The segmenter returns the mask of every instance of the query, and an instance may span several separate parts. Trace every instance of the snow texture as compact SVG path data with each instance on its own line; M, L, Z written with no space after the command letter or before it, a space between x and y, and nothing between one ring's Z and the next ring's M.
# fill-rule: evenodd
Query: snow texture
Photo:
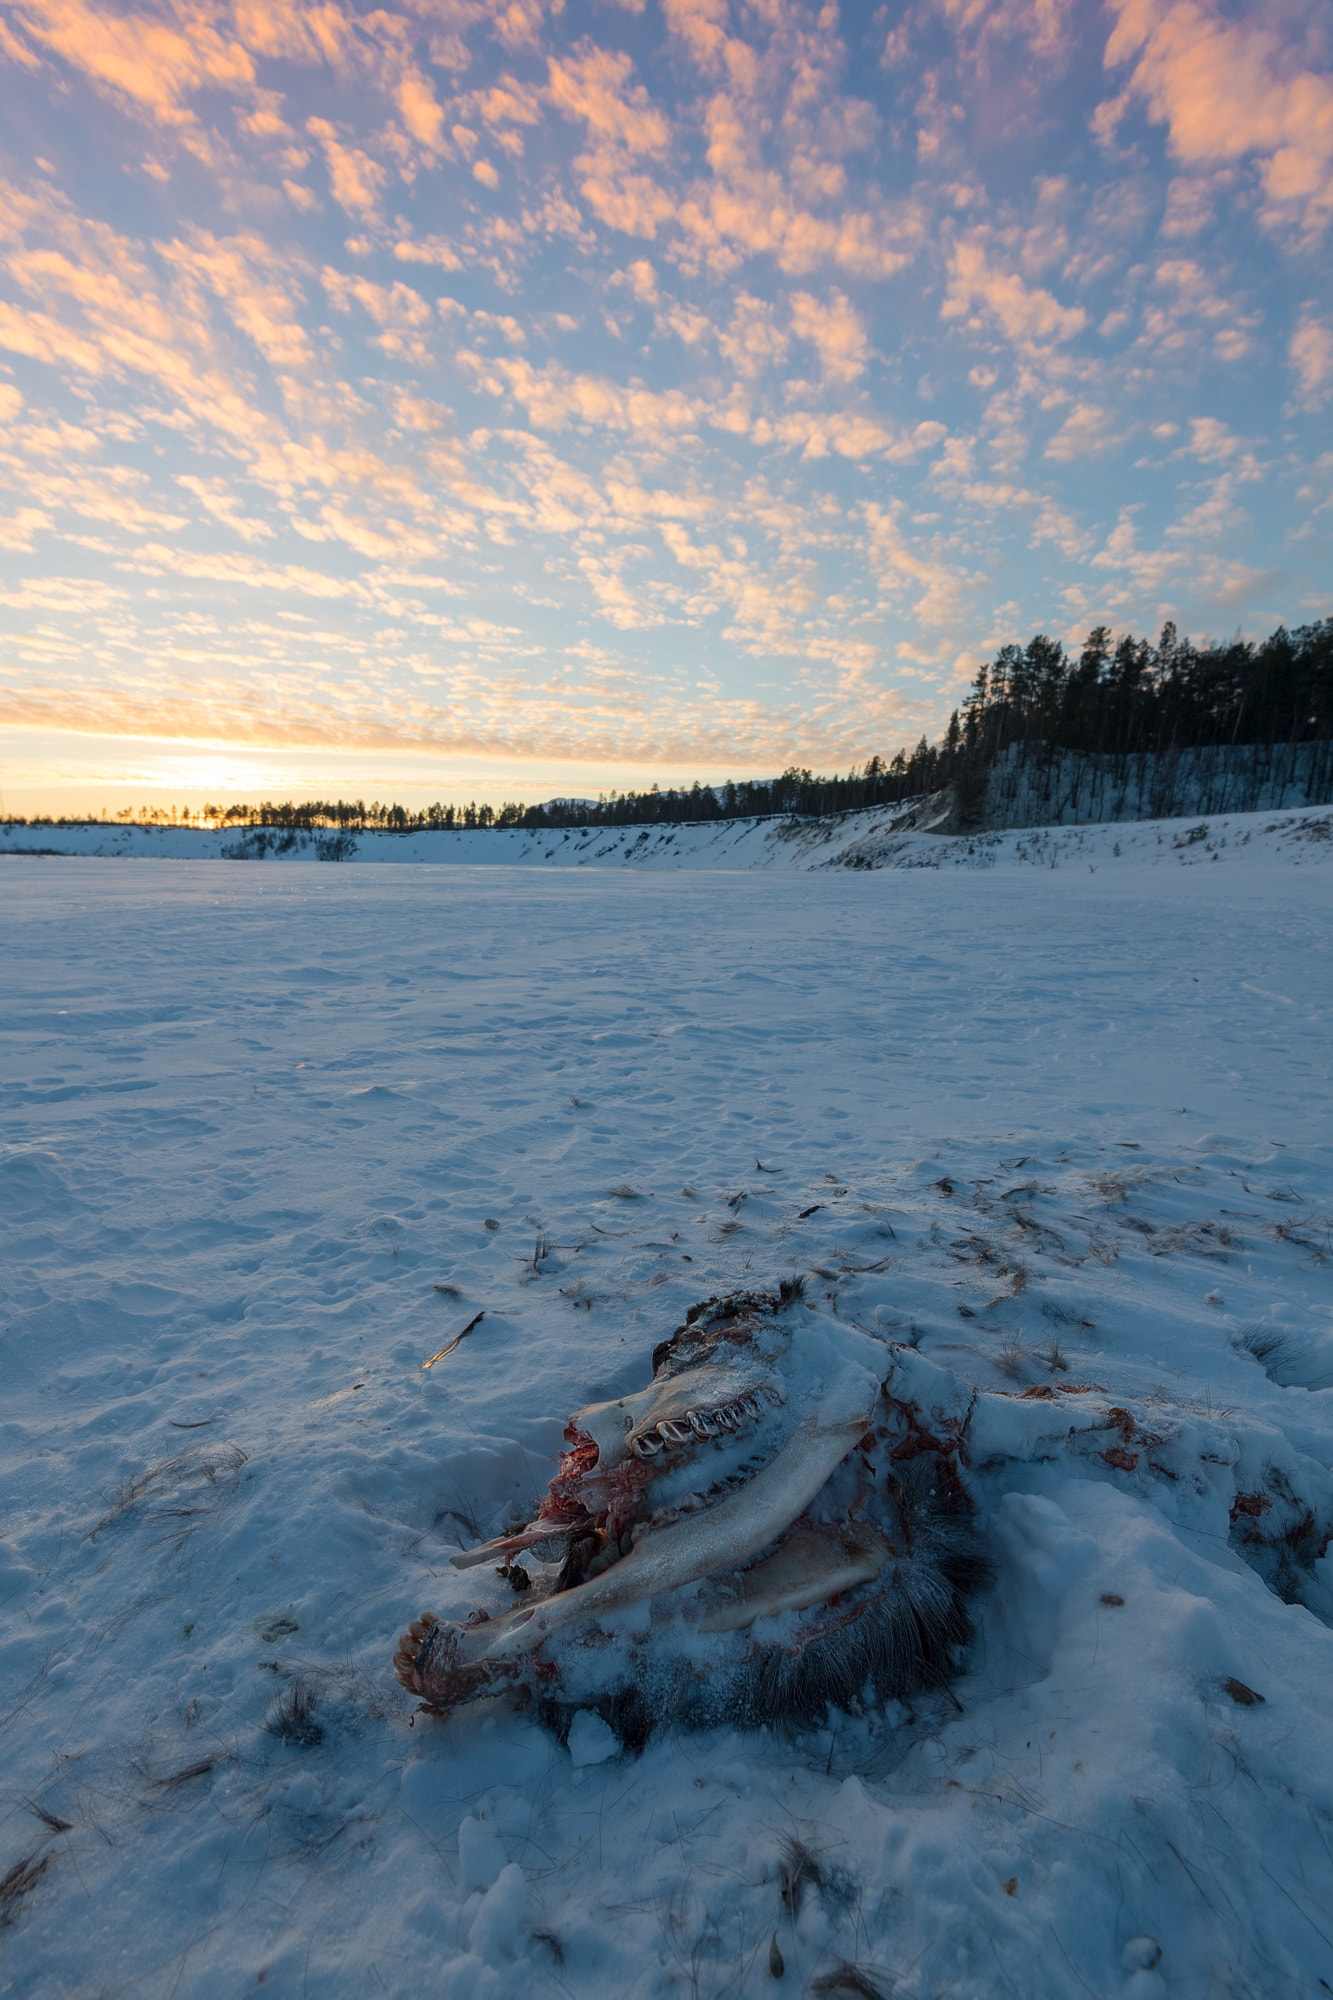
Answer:
M450 2000L844 1992L958 2000L1322 1995L1333 1985L1333 1286L1333 1156L1328 1127L1331 851L1327 813L1187 828L1115 828L937 844L939 861L876 873L624 870L481 867L360 869L9 858L2 872L0 1291L0 1991L27 1996L450 1995ZM663 1734L630 1759L585 1711L566 1747L504 1704L415 1721L389 1663L406 1618L504 1607L508 1584L448 1557L531 1517L571 1409L644 1386L653 1347L700 1298L801 1273L818 1308L879 1341L896 1395L966 1421L966 1479L995 1578L974 1604L977 1633L954 1689L783 1741L762 1733ZM421 1366L484 1311L447 1358ZM462 836L479 858L502 836Z
M603 869L614 866L657 870L990 868L1016 862L1043 867L1091 866L1128 856L1163 863L1210 861L1258 840L1298 858L1333 843L1333 811L1321 806L1274 814L1240 814L1095 826L1045 827L959 836L932 831L933 823L952 816L951 794L814 820L788 816L659 827L606 827L525 832L515 829L339 834L268 829L223 832L177 827L0 825L0 856L23 855L284 862L425 863ZM1010 800L1005 814L1019 816ZM1058 800L1048 815L1058 819Z

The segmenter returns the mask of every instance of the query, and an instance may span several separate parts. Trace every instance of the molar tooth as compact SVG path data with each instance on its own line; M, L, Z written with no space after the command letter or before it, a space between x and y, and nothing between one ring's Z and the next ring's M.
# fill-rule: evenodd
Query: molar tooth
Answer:
M657 1426L658 1433L671 1444L682 1445L692 1441L692 1432L688 1427L671 1420L661 1420Z
M636 1456L644 1459L656 1456L663 1448L663 1442L655 1433L646 1432L632 1439L632 1448Z
M712 1418L699 1411L692 1410L687 1413L687 1419L695 1436L701 1439L712 1439L716 1434L716 1427Z
M734 1431L736 1427L735 1417L731 1409L723 1407L714 1413L716 1421L727 1431Z

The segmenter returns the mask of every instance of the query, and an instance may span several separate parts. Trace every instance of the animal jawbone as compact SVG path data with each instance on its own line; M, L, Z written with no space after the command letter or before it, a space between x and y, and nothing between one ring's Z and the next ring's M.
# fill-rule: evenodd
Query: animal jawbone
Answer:
M636 1741L662 1719L749 1715L753 1702L812 1714L822 1698L853 1700L867 1680L883 1695L940 1678L968 1626L961 1596L971 1571L952 1526L940 1533L932 1516L967 1510L947 1445L906 1437L885 1426L885 1346L824 1315L792 1312L786 1292L711 1301L654 1352L655 1378L647 1390L575 1411L564 1434L567 1448L536 1521L451 1560L461 1570L497 1558L522 1600L495 1616L477 1610L465 1624L423 1615L402 1635L394 1663L397 1680L438 1715L511 1684L530 1690L556 1717L587 1701L611 1715L636 1700L645 1719ZM512 1560L531 1549L544 1561L564 1556L558 1578L533 1579ZM803 1624L789 1617L822 1606ZM618 1627L631 1644L609 1644ZM893 1456L917 1461L895 1471Z
M498 1618L460 1630L460 1662L508 1658L533 1650L566 1626L658 1597L750 1560L802 1514L867 1427L865 1416L824 1429L813 1418L801 1426L771 1464L729 1497L656 1532L645 1533L624 1558L598 1576L531 1607L521 1606Z

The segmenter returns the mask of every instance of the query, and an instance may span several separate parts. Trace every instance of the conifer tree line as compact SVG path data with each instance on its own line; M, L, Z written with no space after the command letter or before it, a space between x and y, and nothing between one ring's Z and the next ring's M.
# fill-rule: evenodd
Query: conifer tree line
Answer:
M1333 617L1290 630L1281 626L1265 640L1196 646L1168 622L1156 643L1094 627L1077 655L1041 633L1024 645L1008 644L978 670L967 698L935 745L922 736L914 750L901 749L888 763L876 755L841 778L791 766L776 778L600 795L597 801L557 800L541 805L432 805L416 813L395 804L316 800L203 807L196 822L231 828L404 832L423 830L545 829L670 825L787 814L815 817L914 799L950 783L974 800L984 788L986 773L1011 747L1117 758L1215 748L1323 743L1333 738ZM162 824L168 816L160 809L138 813L139 822ZM129 808L117 816L123 822L137 817Z
M945 755L978 751L987 762L1010 743L1036 740L1053 748L1105 755L1126 755L1234 745L1260 746L1327 739L1333 732L1333 626L1332 618L1290 631L1281 627L1260 644L1237 639L1225 645L1195 646L1167 622L1156 645L1127 635L1114 643L1108 627L1094 628L1077 657L1040 633L1025 647L1007 645L979 671L961 715L955 711L942 745Z

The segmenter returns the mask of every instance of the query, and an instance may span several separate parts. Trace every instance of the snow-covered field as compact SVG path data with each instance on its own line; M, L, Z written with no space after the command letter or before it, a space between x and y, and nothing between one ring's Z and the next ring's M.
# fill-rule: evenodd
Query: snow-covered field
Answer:
M859 1994L938 1996L1315 1996L1333 1987L1333 1324L1333 1150L1329 1132L1330 814L1188 831L1117 827L974 843L970 863L849 872L376 867L7 858L1 874L0 1301L0 1991L31 1996L412 1996ZM800 1272L834 1312L975 1386L966 1475L995 1570L955 1692L831 1725L808 1739L682 1735L581 1765L529 1719L500 1709L416 1722L389 1669L395 1635L414 1612L499 1608L507 1586L448 1555L527 1512L547 1481L567 1410L647 1383L652 1348L700 1298ZM486 1317L445 1361L421 1367L481 1310Z

